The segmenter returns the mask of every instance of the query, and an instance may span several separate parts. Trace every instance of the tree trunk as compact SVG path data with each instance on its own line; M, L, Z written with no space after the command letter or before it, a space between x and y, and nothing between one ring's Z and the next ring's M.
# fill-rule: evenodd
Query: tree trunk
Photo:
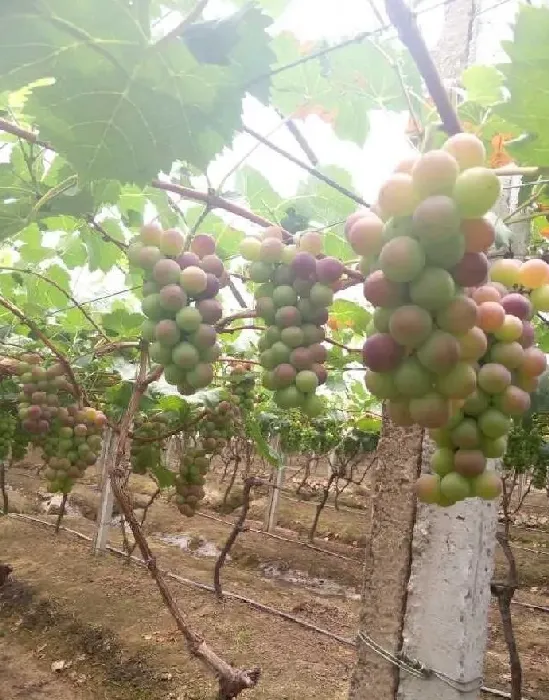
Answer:
M402 628L407 585L412 555L411 548L416 502L412 487L419 474L423 431L419 427L405 428L396 426L389 420L384 406L382 434L378 446L377 459L372 471L372 531L366 551L357 663L352 677L349 698L353 700L394 700L399 678L397 668L370 647L373 642L394 655L401 648Z

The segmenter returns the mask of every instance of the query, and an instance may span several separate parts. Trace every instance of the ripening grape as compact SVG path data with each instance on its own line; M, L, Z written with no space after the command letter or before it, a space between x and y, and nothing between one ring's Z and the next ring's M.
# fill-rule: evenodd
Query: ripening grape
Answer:
M486 281L488 274L488 261L485 253L466 252L461 260L452 270L452 275L455 281L459 286L466 287L472 287L480 285Z
M498 176L490 169L477 166L461 172L456 179L452 195L462 216L468 219L481 217L493 207L499 197L501 188Z
M487 461L481 449L459 449L455 452L454 459L454 467L456 473L463 477L469 478L476 477L483 473L486 467Z
M363 360L365 365L375 372L383 372L390 371L396 368L399 364L404 355L404 348L390 334L384 333L381 333L370 336L365 342L362 350Z
M522 263L518 271L518 282L525 287L532 289L536 289L548 283L549 283L549 266L545 261L537 259L532 259Z
M419 500L427 504L438 504L440 499L440 485L441 481L438 476L430 474L422 474L415 484L415 491Z
M498 290L494 286L488 285L483 285L473 290L471 297L476 303L476 304L480 304L486 301L489 301L498 303L501 301L502 297Z
M472 480L471 488L472 494L485 500L493 500L501 495L502 491L502 482L500 477L493 471L486 471Z
M460 359L466 361L474 362L481 358L485 353L487 349L488 343L486 335L482 329L476 326L463 334L456 337L460 347Z
M387 179L381 188L378 197L378 203L384 219L392 217L406 216L411 214L418 202L418 196L411 176L404 173L395 173Z
M462 295L457 295L450 302L439 310L436 317L437 325L443 330L456 335L460 335L467 332L477 324L478 316L477 305L474 300L469 297Z
M379 258L380 267L385 276L390 280L396 283L402 283L409 282L418 276L425 264L425 254L421 246L415 239L405 236L399 236L385 243L381 251Z
M465 170L469 168L483 166L486 159L486 150L481 140L473 134L462 132L449 137L442 147L446 151L452 155L458 163L460 170Z
M465 244L465 251L473 253L486 253L495 241L495 229L492 223L486 219L482 218L476 219L463 219L461 222L461 231L463 235Z
M357 217L355 222L346 230L346 237L353 250L359 255L366 256L377 255L381 248L382 244L383 222L375 215L367 211L364 215Z
M542 374L547 369L547 358L544 352L537 348L529 347L524 352L523 359L521 364L519 367L519 371L526 376L536 377Z
M438 375L447 373L458 361L460 356L460 350L459 343L453 335L440 330L435 330L419 348L417 352L417 357L422 365L427 369Z
M493 331L494 337L498 340L506 342L512 342L517 340L521 337L523 330L522 321L517 316L506 314L502 323L501 326Z
M396 388L403 397L412 398L418 398L423 396L431 389L432 383L432 376L415 358L411 357L404 360L394 373L394 379Z
M454 365L448 373L437 378L436 387L439 392L448 398L457 399L466 399L476 387L477 383L476 374L474 368L466 362L460 361Z
M505 312L500 303L496 302L487 301L481 303L478 307L478 325L484 332L493 332L499 329L503 324L505 320Z
M549 284L545 284L532 290L530 294L530 299L529 299L534 310L540 312L549 312Z
M387 307L395 307L403 303L406 297L404 285L392 281L380 270L376 270L369 275L365 280L363 290L365 298L371 303L376 306Z
M487 363L480 367L477 378L479 388L488 394L498 394L503 392L511 383L511 373L505 366L494 363Z
M504 258L494 261L490 268L490 280L501 284L507 287L511 287L519 282L519 273L521 266L521 261L510 258Z
M460 218L454 200L446 196L439 195L427 197L417 206L413 214L413 225L414 231L421 243L425 245L425 253L429 252L427 246L433 243L443 243L452 238L461 239L459 234Z
M444 397L435 393L430 393L423 396L411 399L409 403L409 412L414 422L423 427L430 428L439 428L445 426L449 419L451 414L449 401Z
M529 299L521 294L515 293L508 293L501 300L501 304L506 313L516 317L522 320L530 320L533 311L532 304Z
M450 194L454 187L459 170L458 164L455 158L449 153L443 150L432 150L422 155L413 166L411 174L413 185L422 198L432 195L443 195Z
M389 324L389 330L390 334L399 345L411 348L415 348L421 345L428 337L432 330L432 320L430 314L424 309L417 305L403 305L394 310L390 317Z
M410 285L410 296L412 301L419 306L430 311L437 311L448 305L454 297L455 293L455 284L449 272L442 268L426 267Z

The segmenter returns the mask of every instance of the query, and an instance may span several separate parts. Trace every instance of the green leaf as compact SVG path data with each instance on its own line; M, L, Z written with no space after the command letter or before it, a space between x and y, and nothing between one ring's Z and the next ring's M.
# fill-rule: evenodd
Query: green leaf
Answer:
M502 100L503 96L502 92L503 76L495 67L491 66L474 65L467 68L463 73L461 79L461 83L466 90L468 100L479 104L484 107L489 107Z
M253 167L245 165L238 170L235 177L236 189L246 200L253 211L268 218L278 218L279 208L286 205L281 197L273 188L265 176Z
M43 271L44 276L51 280L61 287L65 292L70 293L70 277L67 271L58 264L52 264ZM57 308L65 306L68 302L66 294L64 294L52 285L48 285L48 294L50 301L50 305ZM43 284L48 284L44 282Z
M365 333L371 318L371 314L367 309L355 302L343 299L337 299L333 304L330 310L330 315L338 321L341 325L351 327L355 334L359 335Z
M139 313L133 313L123 308L118 308L101 316L102 325L106 332L109 336L132 337L139 336L141 326L143 322L143 316Z
M27 110L40 125L40 134L75 168L83 182L105 179L144 184L161 171L169 172L173 161L180 157L202 168L228 143L241 123L241 101L244 96L242 83L258 58L261 69L268 69L269 54L266 48L265 18L255 10L247 15L251 21L239 26L237 42L226 67L200 65L181 41L160 41L152 47L142 29L136 5L122 0L100 0L90 3L55 0L39 3L34 0L6 0L0 9L0 91L18 89L39 78L52 77L56 82L32 91L28 99Z
M273 466L279 469L282 467L283 461L282 455L274 450L262 434L260 425L254 416L248 413L245 418L246 430L246 434L254 441L258 454L269 462Z
M510 61L497 66L505 78L505 87L510 91L510 99L494 108L495 113L519 128L525 137L507 145L508 150L520 163L549 166L549 132L547 121L549 110L549 91L547 87L547 67L549 60L549 47L546 40L549 30L549 9L521 5L515 25L513 40L501 43Z
M156 479L158 486L162 489L172 487L175 483L175 473L170 470L164 466L157 463L150 466L150 471Z
M18 236L18 240L21 244L18 251L24 263L33 264L40 262L46 259L55 257L56 251L43 245L41 232L36 224L31 224L24 229Z
M315 221L328 224L346 219L348 215L355 211L357 204L347 196L332 186L310 175L305 182L299 187L297 196L294 200L294 206L302 213ZM343 168L334 165L321 168L322 173L340 185L351 191L354 189L350 174Z
M363 145L369 130L368 112L373 109L385 109L399 111L408 109L408 103L402 89L401 79L395 65L399 66L402 79L411 90L410 99L416 104L415 94L420 94L420 83L418 74L412 62L404 55L397 52L389 42L377 43L366 40L360 43L347 45L317 59L312 59L290 70L284 71L273 78L274 100L283 113L305 117L314 113L332 126L338 137ZM277 53L278 63L283 65L304 58L304 53L295 37L287 33L280 33L274 43ZM310 47L311 53L323 48L325 44Z
M88 256L88 266L91 271L100 270L104 272L108 272L121 260L125 257L124 253L113 243L105 242L97 232L87 227L82 227L81 234L81 239L86 247Z

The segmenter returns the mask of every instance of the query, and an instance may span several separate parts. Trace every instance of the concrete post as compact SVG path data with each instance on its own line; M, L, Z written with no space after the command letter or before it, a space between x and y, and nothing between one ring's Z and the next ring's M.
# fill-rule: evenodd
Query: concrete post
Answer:
M93 554L96 555L105 551L107 543L109 530L113 515L113 508L114 498L109 473L112 461L115 455L114 445L115 444L113 429L107 428L104 434L101 453L99 460L101 471L101 497L92 550Z
M269 497L265 513L263 528L266 532L271 532L276 527L277 523L278 506L280 494L280 490L284 484L285 459L283 458L279 467L272 467L272 484L270 488ZM275 451L280 452L280 442L278 436L273 443L273 447Z

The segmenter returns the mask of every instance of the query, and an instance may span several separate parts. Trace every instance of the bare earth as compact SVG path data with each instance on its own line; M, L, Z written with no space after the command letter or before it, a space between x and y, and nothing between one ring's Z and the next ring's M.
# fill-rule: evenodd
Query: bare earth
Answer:
M0 591L0 700L89 700L169 700L205 700L215 697L215 683L196 661L190 659L145 570L114 555L91 558L89 543L63 531L56 537L50 528L12 517L0 519L0 559L14 566L13 580ZM313 519L314 503L281 501L279 534L293 541L284 542L251 532L240 535L231 560L221 574L226 589L308 621L343 638L353 639L357 624L362 558L361 544L367 539L369 529L367 489L356 496L366 510L324 510L315 544L344 556L340 559L299 545L297 533L305 532ZM196 630L201 630L214 648L239 667L262 666L260 686L244 695L252 700L312 700L320 697L335 700L346 698L348 677L355 657L351 646L235 600L218 603L211 593L172 580L169 585ZM165 498L150 510L146 528L161 567L192 581L211 584L216 548L225 542L228 526L202 516L185 520ZM549 615L514 605L513 616L523 664L524 696L530 700L549 700ZM516 545L546 552L542 554L515 550L524 588L516 595L519 601L549 606L549 533L519 529L514 534ZM44 486L33 469L20 467L9 472L11 504L18 510L53 522L55 517L41 514L37 493ZM94 475L90 474L71 499L72 508L63 525L91 537L99 495ZM508 660L495 605L490 615L490 644L486 659L486 685L508 691ZM132 480L136 508L143 504L155 487L143 477ZM526 506L533 514L549 514L546 498L539 493ZM251 516L259 520L263 507L261 497L253 506ZM121 546L119 527L112 527L111 544ZM228 520L234 517L206 509L203 513ZM63 661L61 670L52 671L51 663ZM251 527L261 527L256 519Z

